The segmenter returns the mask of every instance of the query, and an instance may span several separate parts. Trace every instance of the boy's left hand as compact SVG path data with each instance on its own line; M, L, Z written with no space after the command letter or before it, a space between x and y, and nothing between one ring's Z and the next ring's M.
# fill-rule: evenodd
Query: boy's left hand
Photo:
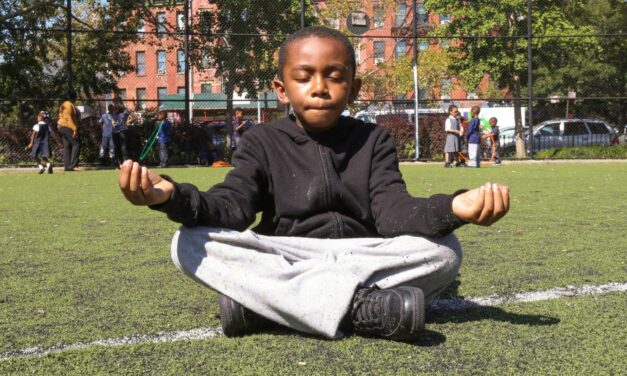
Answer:
M487 183L480 187L455 196L452 203L452 208L453 212L458 218L471 223L484 226L489 226L504 216L505 216L509 209L510 199L508 186L490 183Z

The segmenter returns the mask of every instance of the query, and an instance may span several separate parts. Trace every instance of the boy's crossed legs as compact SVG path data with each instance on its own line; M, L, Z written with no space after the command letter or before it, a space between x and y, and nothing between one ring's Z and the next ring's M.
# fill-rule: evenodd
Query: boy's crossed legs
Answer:
M248 230L243 232L205 227L182 228L175 235L172 242L172 259L179 269L201 283L233 299L249 309L275 322L303 332L320 334L333 339L337 334L338 327L350 308L357 288L375 285L382 289L403 285L418 287L423 291L427 303L437 297L456 277L461 261L461 248L455 236L451 235L440 239L429 239L418 237L327 239L263 236Z

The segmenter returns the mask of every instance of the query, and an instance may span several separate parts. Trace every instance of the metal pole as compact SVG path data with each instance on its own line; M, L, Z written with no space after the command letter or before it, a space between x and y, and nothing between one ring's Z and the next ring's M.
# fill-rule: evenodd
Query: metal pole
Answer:
M185 94L184 98L185 108L184 125L186 132L185 142L186 146L186 163L189 163L190 159L190 119L191 121L190 112L190 84L189 86L190 78L189 39L190 34L189 25L189 3L193 0L185 0L184 7L185 36L184 40L185 58Z
M73 90L73 83L72 60L72 27L71 23L72 11L71 5L72 6L71 0L66 0L66 17L67 39L67 45L66 52L67 54L66 59L67 81L67 94L69 95Z
M301 5L300 20L300 24L301 28L304 28L305 26L305 1L303 0L301 0Z
M528 117L529 139L530 159L533 159L534 153L533 124L533 74L532 51L532 13L531 0L527 0L527 39L528 77L528 109L527 107Z
M413 46L413 68L414 90L414 115L415 137L415 143L416 147L415 152L415 160L418 160L420 155L419 134L419 118L418 114L419 102L418 74L418 51L417 36L418 38L417 27L418 18L417 9L417 0L413 0L413 31L414 35Z

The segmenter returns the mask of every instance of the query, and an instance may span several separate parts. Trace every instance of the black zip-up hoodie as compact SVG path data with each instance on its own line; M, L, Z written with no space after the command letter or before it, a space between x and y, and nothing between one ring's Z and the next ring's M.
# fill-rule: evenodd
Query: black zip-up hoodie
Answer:
M446 236L464 223L452 213L452 195L437 194L427 198L415 198L408 193L400 172L394 143L387 131L377 125L365 123L348 117L341 117L336 126L320 133L308 133L297 125L292 118L283 118L276 122L254 127L244 134L233 157L234 169L227 174L223 183L217 184L206 192L200 192L194 185L175 183L175 189L169 201L151 208L167 213L169 218L186 226L205 226L226 228L243 231L253 223L257 212L262 211L262 220L253 230L266 235L312 237L316 238L391 237L407 234L434 237Z

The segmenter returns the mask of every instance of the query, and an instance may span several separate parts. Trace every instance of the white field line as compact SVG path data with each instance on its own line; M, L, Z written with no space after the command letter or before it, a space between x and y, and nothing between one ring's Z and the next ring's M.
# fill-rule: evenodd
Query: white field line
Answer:
M483 297L459 299L437 299L429 305L429 310L436 311L455 311L484 306L493 306L508 303L530 302L548 300L564 297L570 297L601 294L613 292L627 292L627 282L625 283L612 283L601 285L594 285L570 286L542 291L522 293L502 296L492 295ZM71 350L79 350L96 346L115 347L138 344L171 342L193 340L201 340L223 336L221 327L213 328L209 327L175 332L162 332L152 335L136 335L114 339L109 339L71 344L59 344L46 348L39 346L7 352L0 354L0 362L24 357L39 357Z

